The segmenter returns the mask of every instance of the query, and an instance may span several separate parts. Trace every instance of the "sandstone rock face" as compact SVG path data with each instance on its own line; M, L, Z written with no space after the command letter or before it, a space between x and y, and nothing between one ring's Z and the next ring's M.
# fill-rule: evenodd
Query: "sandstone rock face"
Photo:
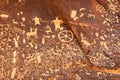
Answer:
M120 0L0 0L0 80L58 80L114 80L119 80L120 78L120 20Z

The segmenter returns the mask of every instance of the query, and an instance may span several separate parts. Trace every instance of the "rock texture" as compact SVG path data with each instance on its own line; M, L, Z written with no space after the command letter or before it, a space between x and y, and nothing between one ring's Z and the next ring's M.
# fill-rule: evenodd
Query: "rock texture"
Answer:
M72 0L66 1L68 0L0 0L0 80L119 80L120 78L120 20L120 1L118 0Z

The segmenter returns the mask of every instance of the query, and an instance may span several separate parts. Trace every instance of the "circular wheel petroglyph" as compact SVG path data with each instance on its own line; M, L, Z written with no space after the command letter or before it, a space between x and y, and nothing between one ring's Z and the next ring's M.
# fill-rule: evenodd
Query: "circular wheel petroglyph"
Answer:
M58 34L58 39L62 42L71 42L73 39L73 33L69 30L62 30L64 31L60 31Z

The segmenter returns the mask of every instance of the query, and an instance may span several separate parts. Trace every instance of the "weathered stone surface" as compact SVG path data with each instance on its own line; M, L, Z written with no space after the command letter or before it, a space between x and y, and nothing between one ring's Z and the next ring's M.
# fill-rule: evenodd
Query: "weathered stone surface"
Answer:
M62 0L0 0L0 79L3 80L43 80L120 80L120 60L119 58L120 52L120 0L105 0L107 1L101 0L68 0L70 1Z

